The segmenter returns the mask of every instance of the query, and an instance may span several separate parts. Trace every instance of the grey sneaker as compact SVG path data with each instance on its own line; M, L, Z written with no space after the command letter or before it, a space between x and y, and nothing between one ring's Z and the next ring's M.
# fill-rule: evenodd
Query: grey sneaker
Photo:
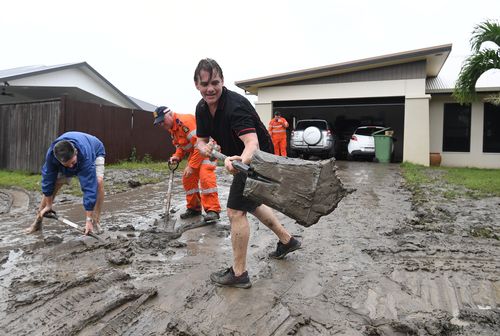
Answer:
M200 216L201 214L201 210L196 210L189 208L187 208L186 212L182 213L180 216L181 219L185 219L193 217Z
M288 253L292 252L301 248L301 242L292 236L290 240L287 244L284 244L280 242L277 243L277 247L275 251L269 254L269 257L276 259L283 259Z
M222 287L232 287L248 289L252 286L247 271L239 276L235 275L232 266L230 268L213 273L210 276L211 281L217 286Z
M205 214L204 219L205 223L211 223L216 221L220 218L219 213L218 213L214 211L207 211L206 216Z

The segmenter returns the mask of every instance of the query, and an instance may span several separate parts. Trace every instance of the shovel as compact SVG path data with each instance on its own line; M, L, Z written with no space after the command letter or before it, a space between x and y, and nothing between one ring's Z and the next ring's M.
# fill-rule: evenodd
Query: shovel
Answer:
M170 221L170 208L172 189L173 179L175 170L178 168L179 162L172 163L168 160L168 167L170 171L167 192L165 199L165 207L164 220L165 226L167 231L171 232L174 229L175 223Z
M43 217L54 219L59 221L77 230L81 233L84 233L85 231L84 229L75 223L72 222L64 218L58 216L55 211L51 210L45 213L44 213ZM88 235L102 242L106 241L100 237L92 232L89 232Z
M265 204L296 220L298 224L308 227L318 222L321 217L330 213L336 208L338 204L348 193L337 176L334 158L320 161L310 161L273 155L262 151L257 150L254 155L250 166L240 161L232 161L233 165L237 170L246 174L247 178L243 194L254 201ZM224 161L227 156L214 150L211 156Z

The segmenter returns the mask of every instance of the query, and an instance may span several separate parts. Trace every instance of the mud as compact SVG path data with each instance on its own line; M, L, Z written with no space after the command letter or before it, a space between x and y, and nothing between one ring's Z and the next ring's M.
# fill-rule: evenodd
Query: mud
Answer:
M432 183L420 190L409 190L404 186L398 165L339 161L337 174L347 189L355 190L340 202L336 210L308 229L296 224L294 220L278 213L279 217L290 232L303 240L303 248L278 261L267 258L278 242L271 232L251 217L251 237L248 253L248 268L253 287L247 290L215 287L208 281L209 273L231 264L231 246L228 220L224 211L218 223L184 231L177 237L165 234L161 228L166 182L130 187L127 181L141 179L135 172L106 172L107 195L103 217L105 243L82 236L60 223L45 218L42 233L27 236L21 231L31 224L39 195L9 190L0 191L0 334L8 335L494 335L500 332L499 298L500 294L499 250L500 198L472 198L469 191L450 187L431 169ZM79 197L60 197L54 208L59 214L82 225L84 216ZM221 204L226 202L230 176L218 170ZM184 209L184 194L177 184L172 197L172 206L178 210ZM177 231L185 225L197 225L197 221L186 222L178 218L178 211L173 214ZM452 199L447 197L450 191L459 196Z
M260 181L258 179L248 178L244 190L244 195L256 201L267 205L296 220L298 224L308 227L318 222L321 217L334 211L340 201L347 195L347 191L337 176L336 171L335 159L316 161L308 161L299 159L277 156L257 150L252 160L251 168L260 175L272 179L272 182Z

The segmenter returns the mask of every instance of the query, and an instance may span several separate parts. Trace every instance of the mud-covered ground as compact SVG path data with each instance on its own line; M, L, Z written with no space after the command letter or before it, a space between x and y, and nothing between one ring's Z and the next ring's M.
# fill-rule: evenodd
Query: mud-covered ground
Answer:
M186 231L178 238L160 233L163 223L162 216L166 182L138 187L138 174L153 174L149 172L106 171L107 188L103 219L105 243L80 235L65 225L45 218L43 233L26 236L22 230L31 224L40 194L14 189L0 190L0 335L377 335L500 335L500 269L499 256L500 198L472 199L466 191L445 184L436 170L430 170L433 182L413 195L404 185L398 165L340 161L338 173L345 186L357 189L340 202L339 207L312 227L302 228L283 215L278 215L290 232L303 240L303 248L280 261L267 258L277 241L267 228L252 219L248 259L248 268L253 287L249 290L214 287L209 280L209 273L232 264L228 219L224 212L219 223ZM63 195L55 207L59 215L83 224L83 210L77 197ZM184 194L177 185L172 201L176 228L189 223L176 218L184 207ZM225 205L230 177L218 170L220 201ZM450 191L461 196L450 200Z

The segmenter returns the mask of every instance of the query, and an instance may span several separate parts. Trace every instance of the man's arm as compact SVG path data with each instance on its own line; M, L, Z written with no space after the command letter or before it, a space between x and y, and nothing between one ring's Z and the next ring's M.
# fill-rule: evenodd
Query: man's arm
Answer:
M241 155L242 156L232 156L225 159L224 163L226 170L233 174L237 173L239 171L232 165L232 161L241 161L248 165L251 161L255 152L255 151L259 149L259 145L258 138L256 133L247 133L239 137L242 141L244 143L245 147Z
M244 143L245 147L241 155L241 161L246 164L249 164L251 161L255 152L259 149L259 145L258 138L256 133L249 133L242 135L239 137L242 141Z

